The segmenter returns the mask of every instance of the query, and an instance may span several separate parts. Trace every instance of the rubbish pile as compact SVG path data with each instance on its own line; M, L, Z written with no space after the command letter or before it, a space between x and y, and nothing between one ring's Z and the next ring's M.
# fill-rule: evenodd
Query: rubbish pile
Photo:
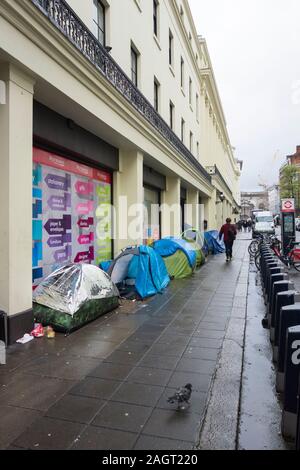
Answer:
M35 323L34 328L29 335L27 332L23 337L17 340L16 342L21 344L25 344L31 341L35 338L48 337L46 338L52 339L50 338L55 338L55 332L51 326L47 326L45 327L40 323Z

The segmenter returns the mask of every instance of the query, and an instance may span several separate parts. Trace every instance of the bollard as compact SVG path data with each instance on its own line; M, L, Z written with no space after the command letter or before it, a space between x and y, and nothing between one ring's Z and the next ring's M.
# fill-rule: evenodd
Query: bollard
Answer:
M284 280L285 281L278 281L273 284L269 311L268 314L268 325L270 329L270 338L271 342L274 342L274 338L275 318L275 312L276 306L277 294L284 291L293 290L295 289L294 284L293 282Z
M297 429L296 446L296 450L299 451L300 451L300 377L299 375L298 393L298 412L297 425Z
M276 390L280 393L284 392L284 379L286 347L286 335L288 328L300 325L300 303L298 302L292 305L282 307L280 314L279 336L278 355L278 366L276 378Z
M276 305L275 309L274 330L273 356L273 362L277 363L278 359L279 332L280 322L280 318L281 308L285 306L292 305L297 302L300 302L300 296L294 289L289 291L281 292L277 294Z
M2 311L0 311L0 364L6 364L6 355L7 335L7 319L6 314Z
M279 263L271 262L273 263L268 263L266 266L266 268L263 281L264 291L265 304L267 304L268 298L268 293L270 282L270 278L272 274L272 269L277 270L281 267L277 264Z
M285 360L284 383L284 396L282 417L281 428L283 437L295 440L297 431L297 416L298 394L300 363L300 325L288 328L286 336L286 353Z
M273 268L280 267L279 263L276 260L272 259L267 259L262 268L261 274L264 287L266 287L266 285L268 269Z
M279 273L277 274L271 274L269 278L266 295L267 297L267 313L271 312L270 311L271 300L273 285L275 282L282 281L288 281L288 275L285 273Z
M268 266L268 269L265 275L269 277L267 279L269 279L271 275L275 274L279 274L284 273L284 272L283 268L279 265L275 266L277 267L273 267L269 268ZM266 279L266 290L268 282Z

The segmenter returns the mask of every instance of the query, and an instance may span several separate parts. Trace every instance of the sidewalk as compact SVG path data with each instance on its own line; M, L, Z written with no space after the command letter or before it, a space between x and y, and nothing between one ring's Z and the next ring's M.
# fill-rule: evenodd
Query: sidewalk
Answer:
M122 307L67 337L58 334L54 340L37 339L26 345L15 345L9 349L7 366L0 366L0 448L21 449L189 449L198 447L200 430L210 415L206 405L211 395L213 379L219 358L218 371L223 371L221 350L230 351L231 337L244 329L249 266L246 240L237 240L235 247L235 255L232 263L226 264L224 255L212 257L206 265L190 279L172 282L166 292L147 303L136 303L135 311ZM176 388L189 382L193 384L193 390L190 408L178 413L166 400ZM234 383L233 398L240 389L240 381ZM240 374L241 365L237 360L235 374ZM243 350L242 337L238 349Z

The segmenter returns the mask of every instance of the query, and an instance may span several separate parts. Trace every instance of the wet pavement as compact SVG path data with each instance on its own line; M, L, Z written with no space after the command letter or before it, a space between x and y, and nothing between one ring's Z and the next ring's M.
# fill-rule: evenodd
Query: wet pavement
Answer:
M159 295L146 303L123 304L119 309L99 319L67 337L57 334L55 339L39 338L25 345L17 344L8 349L7 366L0 366L0 449L21 449L191 449L197 447L214 377L228 325L241 305L239 280L248 244L244 239L236 242L234 259L231 264L225 263L224 255L215 256L190 279L172 282L163 295ZM179 412L166 400L175 390L189 382L193 384L193 390L190 407Z

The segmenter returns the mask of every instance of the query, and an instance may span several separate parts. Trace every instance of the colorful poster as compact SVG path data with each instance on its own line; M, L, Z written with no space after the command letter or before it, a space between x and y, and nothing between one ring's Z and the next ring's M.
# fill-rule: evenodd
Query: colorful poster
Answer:
M111 258L111 224L109 219L111 195L111 177L108 173L88 167L39 149L33 148L33 284L35 288L41 280L62 265L72 262L81 262L97 264Z

